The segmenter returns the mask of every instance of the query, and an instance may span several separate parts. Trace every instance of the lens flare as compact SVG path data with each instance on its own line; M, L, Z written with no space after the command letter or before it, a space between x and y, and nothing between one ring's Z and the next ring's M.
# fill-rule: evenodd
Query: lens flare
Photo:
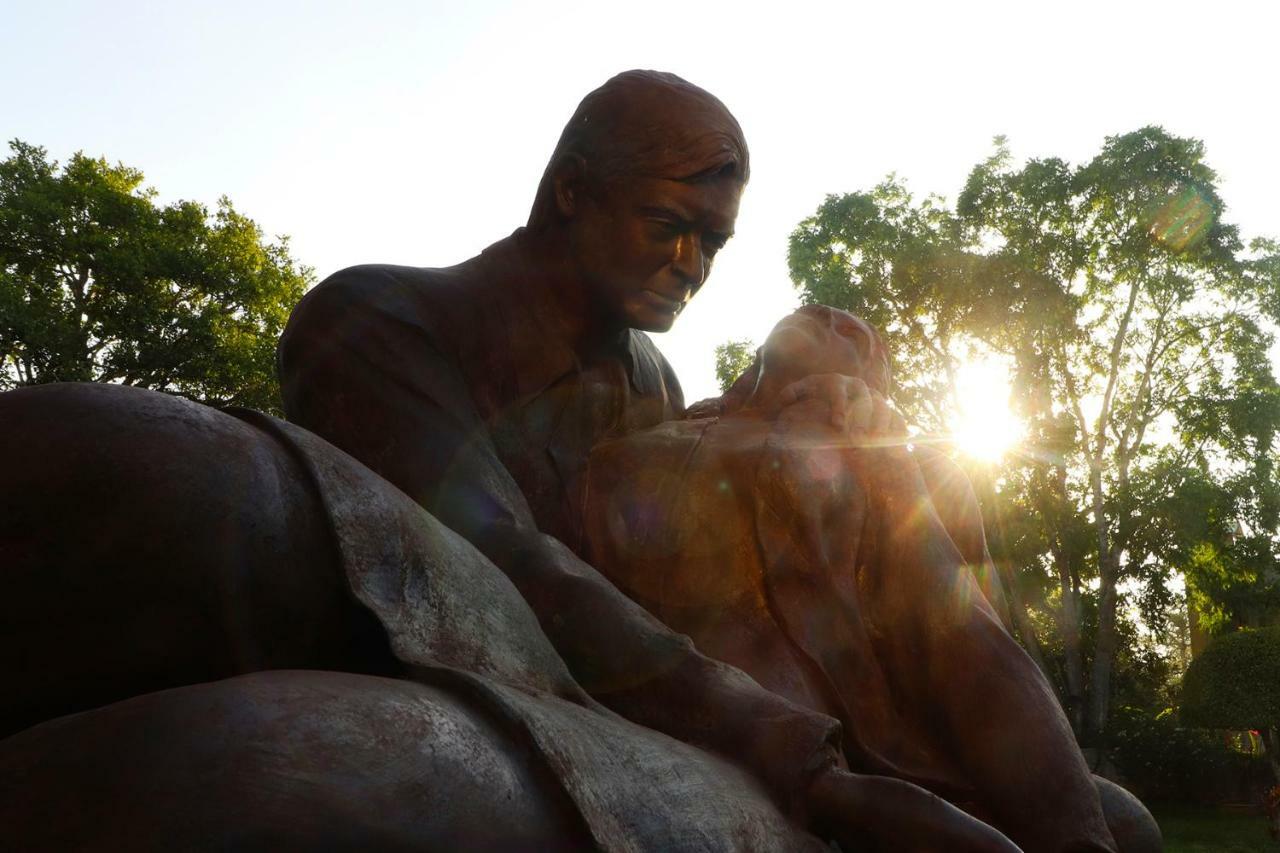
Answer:
M1009 408L1010 379L1008 367L995 359L974 360L962 366L957 375L957 388L961 410L951 425L952 440L961 451L980 460L990 462L998 461L1023 438L1024 427Z
M1175 251L1181 251L1193 245L1206 235L1214 219L1213 205L1194 187L1187 186L1155 211L1150 228L1153 238Z

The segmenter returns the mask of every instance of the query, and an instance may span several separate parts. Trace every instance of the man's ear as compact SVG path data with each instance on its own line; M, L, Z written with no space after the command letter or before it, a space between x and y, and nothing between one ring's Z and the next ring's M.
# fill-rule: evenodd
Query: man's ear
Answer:
M561 216L569 219L574 216L585 188L586 178L586 163L583 157L575 153L567 152L559 157L553 170L553 184L556 207Z

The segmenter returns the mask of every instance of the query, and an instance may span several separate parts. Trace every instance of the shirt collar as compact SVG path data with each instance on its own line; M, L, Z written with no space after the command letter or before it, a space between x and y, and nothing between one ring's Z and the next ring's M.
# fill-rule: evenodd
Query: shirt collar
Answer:
M521 228L505 239L485 249L481 256L489 270L481 277L487 292L483 300L481 321L492 328L496 335L485 335L491 345L505 347L507 372L517 398L524 398L540 393L566 376L581 371L582 365L575 351L559 337L546 334L545 330L554 322L553 307L547 300L531 298L529 281L521 279L520 271L530 266ZM627 328L620 337L614 350L623 365L633 390L644 395L661 394L661 372L654 345L640 332Z

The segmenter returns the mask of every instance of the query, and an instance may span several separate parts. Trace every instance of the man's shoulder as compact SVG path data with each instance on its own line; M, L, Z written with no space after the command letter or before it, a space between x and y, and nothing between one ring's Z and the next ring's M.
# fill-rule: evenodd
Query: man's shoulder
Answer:
M397 299L429 300L452 288L459 278L462 265L443 268L415 267L386 264L365 264L348 267L332 274L307 293L299 304L299 308L322 305L332 307L366 304L375 306Z
M465 264L444 268L415 267L385 264L365 264L346 268L332 274L307 293L292 311L280 344L282 351L300 343L329 340L338 330L347 336L366 333L369 327L383 327L386 323L417 326L432 337L439 326L450 325L444 317L459 300L454 294L465 275Z
M291 315L277 346L277 368L289 418L309 427L315 420L306 414L309 406L341 406L343 383L364 386L364 393L390 399L405 392L418 401L431 400L438 408L455 413L466 411L471 404L456 353L456 318L447 315L438 291L448 289L451 270L384 265L364 265L344 269L326 278L303 298ZM315 402L315 388L339 388L323 401Z

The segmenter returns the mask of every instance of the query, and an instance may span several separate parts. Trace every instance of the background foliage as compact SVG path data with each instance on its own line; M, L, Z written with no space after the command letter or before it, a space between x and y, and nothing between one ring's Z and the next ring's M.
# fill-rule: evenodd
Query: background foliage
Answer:
M1079 166L1051 157L1015 163L1002 137L990 157L974 166L954 205L937 195L917 200L895 175L867 191L830 196L790 237L789 268L803 300L846 308L879 326L895 358L896 403L922 431L944 436L959 410L957 372L968 358L995 358L1009 365L1013 380L1010 404L1027 427L1026 441L999 466L969 465L984 508L993 555L1011 584L1020 638L1052 679L1082 743L1104 749L1114 701L1152 716L1177 701L1177 683L1189 657L1192 633L1262 624L1275 617L1280 599L1280 486L1275 469L1280 396L1269 353L1280 308L1280 244L1262 238L1246 244L1224 216L1225 207L1201 142L1148 127L1105 139L1097 156Z
M169 392L214 405L243 405L277 413L279 406L274 367L275 344L289 313L312 280L312 272L290 258L286 237L266 242L259 228L223 197L213 213L194 201L158 205L155 190L144 189L141 171L76 154L61 169L41 148L14 140L9 158L0 162L0 389L58 381L114 382Z
M735 380L749 367L755 356L756 348L749 340L739 339L729 341L717 346L715 350L715 372L721 393L727 392Z
M1169 710L1153 715L1147 710L1118 704L1108 734L1110 755L1127 786L1147 802L1191 804L1240 803L1258 802L1273 781L1265 758L1240 748L1239 744L1247 735L1226 735L1222 732L1179 725L1178 715Z

